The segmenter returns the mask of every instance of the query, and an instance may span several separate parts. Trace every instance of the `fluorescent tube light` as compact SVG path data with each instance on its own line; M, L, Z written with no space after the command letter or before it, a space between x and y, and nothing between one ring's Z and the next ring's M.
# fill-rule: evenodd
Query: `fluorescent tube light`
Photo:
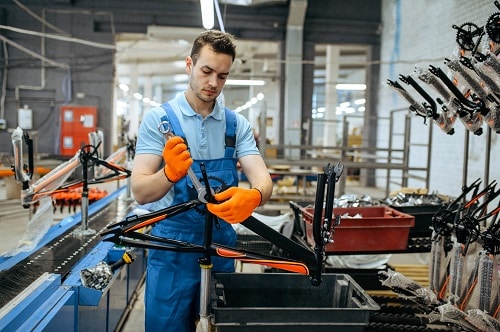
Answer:
M204 28L208 30L208 29L212 29L214 26L214 5L213 0L200 0L201 11L202 17L202 23Z
M337 90L366 90L366 84L337 84L336 87Z
M129 87L128 85L124 83L120 83L119 86L120 90L125 91L123 92L127 92L129 91Z
M263 80L235 80L227 79L225 85L242 86L261 86L265 85L265 81Z

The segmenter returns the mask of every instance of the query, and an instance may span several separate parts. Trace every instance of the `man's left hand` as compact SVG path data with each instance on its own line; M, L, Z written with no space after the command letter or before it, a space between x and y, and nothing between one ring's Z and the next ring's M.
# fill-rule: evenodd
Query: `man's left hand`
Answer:
M262 199L262 194L257 188L248 189L237 187L230 187L230 188L220 193L214 195L214 198L221 203L207 203L207 208L211 213L232 224L244 222L260 204Z

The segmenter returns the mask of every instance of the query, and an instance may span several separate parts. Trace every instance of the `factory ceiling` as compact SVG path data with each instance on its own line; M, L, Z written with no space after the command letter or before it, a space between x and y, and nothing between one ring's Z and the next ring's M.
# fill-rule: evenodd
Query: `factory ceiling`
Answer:
M284 44L290 21L297 21L296 17L303 17L302 24L305 52L313 55L303 63L315 63L315 81L320 82L324 81L326 45L338 45L341 49L339 80L355 76L366 69L367 50L370 45L378 45L381 14L381 1L354 0L347 2L340 0L325 1L319 0L218 0L219 15L214 28L222 28L238 37L238 57L233 68L232 77L240 79L254 78L263 79L276 79L279 74L279 66L284 64ZM40 16L56 12L64 12L76 15L94 15L92 31L113 33L115 48L115 77L129 77L132 71L139 77L148 77L167 86L172 86L178 74L184 74L184 58L188 55L191 42L195 35L202 31L200 0L45 0L9 0L0 7L14 6L27 8ZM84 30L80 31L71 31L72 36L85 39ZM304 13L291 11L293 7L304 8Z
M137 76L152 80L153 84L163 84L166 89L174 89L179 77L184 74L184 58L189 54L191 41L202 30L199 0L176 1L176 7L173 11L182 11L182 14L166 13L173 20L166 20L156 16L151 19L152 24L147 25L145 31L134 33L133 25L126 30L115 16L117 53L116 58L116 77L129 77L132 71ZM218 7L220 15L215 28L222 28L236 35L238 39L237 58L230 78L239 79L255 79L274 80L278 79L280 65L284 63L282 50L288 24L293 19L290 1L258 0L221 0ZM315 81L321 83L325 81L326 44L338 45L340 49L339 83L349 83L348 79L363 79L365 75L368 45L378 43L378 11L368 12L372 6L357 6L366 10L354 10L356 3L349 5L339 1L314 1L291 0L305 3L307 9L302 27L306 41L304 47L313 48L314 57L315 69ZM321 5L328 12L336 14L325 15ZM128 15L128 11L124 8L123 15Z

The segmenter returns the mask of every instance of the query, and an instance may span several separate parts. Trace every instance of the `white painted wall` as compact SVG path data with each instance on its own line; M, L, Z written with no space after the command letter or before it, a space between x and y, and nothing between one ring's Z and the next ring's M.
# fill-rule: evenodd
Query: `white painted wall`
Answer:
M386 85L386 79L397 80L399 74L410 75L416 66L427 68L431 65L447 70L443 60L457 51L456 32L452 25L461 25L467 21L483 27L490 15L498 11L492 0L478 0L474 1L458 0L421 0L417 1L403 0L383 0L383 18L381 66L379 92L379 104L378 111L380 116L388 116L390 110L409 107L407 102ZM455 133L452 137L447 135L435 125L431 143L432 152L430 174L430 190L450 195L458 195L461 191L464 168L464 141L466 133L465 127L458 121L455 125ZM478 178L485 179L486 136L487 124L483 126L485 133L481 136L470 135L470 143L468 163L467 185ZM500 180L500 149L499 134L492 133L491 156L489 181ZM427 129L421 120L413 119L412 141L427 142ZM410 148L410 165L420 165L424 160L422 148ZM387 127L382 126L379 131L378 147L387 146ZM422 181L410 181L409 187L423 187ZM377 185L385 187L385 178L381 177ZM400 3L400 16L396 14L397 3ZM411 88L403 83L404 87ZM380 125L386 125L385 121Z

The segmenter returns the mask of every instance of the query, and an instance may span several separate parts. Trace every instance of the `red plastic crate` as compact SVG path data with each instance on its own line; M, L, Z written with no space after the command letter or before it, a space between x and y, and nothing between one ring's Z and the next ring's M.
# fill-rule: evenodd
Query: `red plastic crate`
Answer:
M326 250L327 253L366 252L381 252L405 250L407 247L409 232L414 225L414 216L406 214L389 207L383 206L373 206L369 207L334 208L333 214L342 216L346 214L350 217L360 214L363 218L341 218L340 225L336 226L333 238L334 242L327 245ZM302 209L302 216L305 222L307 240L309 244L314 245L312 226L312 222L314 213L314 208L307 207Z

